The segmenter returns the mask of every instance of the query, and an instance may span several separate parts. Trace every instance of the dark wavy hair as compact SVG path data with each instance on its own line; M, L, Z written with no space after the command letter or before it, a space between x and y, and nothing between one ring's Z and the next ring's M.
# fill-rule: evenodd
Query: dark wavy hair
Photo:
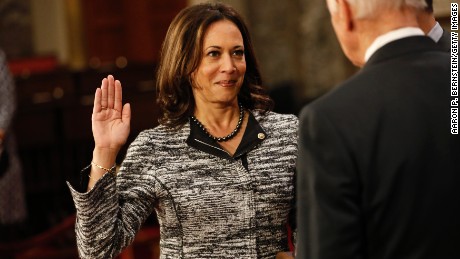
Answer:
M268 95L266 89L262 87L262 81L257 62L248 30L242 18L232 7L219 3L196 4L184 9L174 18L170 25L162 46L160 62L158 67L156 84L157 92L157 101L162 111L162 115L159 120L160 124L175 128L179 128L188 121L189 116L193 115L195 103L192 91L191 78L192 73L198 68L202 58L204 37L206 31L212 23L222 20L228 20L234 23L240 30L244 43L246 66L246 71L242 86L238 95L238 100L245 108L260 110L264 113L272 109L273 102Z

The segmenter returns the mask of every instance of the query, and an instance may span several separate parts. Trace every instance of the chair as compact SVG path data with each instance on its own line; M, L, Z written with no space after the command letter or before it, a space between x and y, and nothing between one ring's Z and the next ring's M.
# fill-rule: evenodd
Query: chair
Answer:
M4 243L0 243L0 258L33 259L73 258L78 258L78 253L75 244L75 236L74 231L75 215L71 215L66 218L59 224L44 232L25 240Z
M5 259L11 258L18 259L67 259L78 258L78 254L75 237L75 231L74 231L76 216L74 214L64 219L61 223L42 233L24 240L4 243L0 243L0 258ZM158 224L152 224L150 225L144 225L137 234L132 244L123 250L117 259L143 259L148 258L155 259L159 258L159 247L160 233Z
M154 225L152 226L146 226L142 227L140 231L137 234L133 243L124 250L116 259L143 259L147 258L154 259L158 259L160 253L159 244L160 236L159 225Z

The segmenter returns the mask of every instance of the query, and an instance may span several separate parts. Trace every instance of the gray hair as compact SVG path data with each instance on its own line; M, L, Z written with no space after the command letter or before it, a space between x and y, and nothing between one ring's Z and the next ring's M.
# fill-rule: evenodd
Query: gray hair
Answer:
M355 14L358 19L370 17L380 9L391 9L395 10L401 8L405 6L414 8L419 10L423 10L426 6L425 0L345 0L351 5ZM336 4L336 0L327 0L331 12L335 12L337 8Z

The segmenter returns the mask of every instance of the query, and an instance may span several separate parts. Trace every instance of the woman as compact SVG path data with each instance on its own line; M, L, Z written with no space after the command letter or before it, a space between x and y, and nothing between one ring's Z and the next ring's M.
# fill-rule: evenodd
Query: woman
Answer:
M157 78L158 102L164 113L159 126L141 133L131 145L117 175L113 174L116 155L129 136L130 104L122 105L121 83L110 76L103 80L101 87L96 90L92 120L95 145L87 192L81 193L71 188L77 211L76 233L80 255L85 258L103 258L115 256L133 240L136 232L154 208L160 224L161 238L160 244L161 258L274 258L277 252L288 249L286 223L294 204L294 173L297 149L297 120L294 116L280 115L269 112L271 102L261 86L260 76L247 29L240 16L230 7L220 4L203 4L189 7L180 12L170 25L163 47Z

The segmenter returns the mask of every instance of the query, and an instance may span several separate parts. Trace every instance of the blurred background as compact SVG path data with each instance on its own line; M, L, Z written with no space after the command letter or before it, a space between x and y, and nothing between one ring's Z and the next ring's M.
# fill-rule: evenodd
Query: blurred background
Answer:
M103 77L112 74L123 83L124 91L124 101L130 102L133 110L131 141L141 130L157 126L158 111L155 101L154 76L160 48L167 29L174 16L184 7L204 1L191 0L0 0L0 47L7 55L9 69L13 74L16 91L17 106L11 129L15 133L18 152L22 167L22 177L27 212L26 219L9 225L0 225L0 258L77 258L73 227L75 211L66 181L78 181L80 169L90 163L93 145L90 120L94 93ZM243 16L248 24L265 84L275 102L275 112L297 114L302 106L320 96L357 71L343 55L333 32L325 0L228 0L222 1L235 7ZM119 258L155 258L158 254L158 231L154 214L131 246ZM435 11L437 18L445 29L450 29L450 0L435 0ZM124 151L119 155L118 162L123 159ZM10 209L0 206L0 211Z

